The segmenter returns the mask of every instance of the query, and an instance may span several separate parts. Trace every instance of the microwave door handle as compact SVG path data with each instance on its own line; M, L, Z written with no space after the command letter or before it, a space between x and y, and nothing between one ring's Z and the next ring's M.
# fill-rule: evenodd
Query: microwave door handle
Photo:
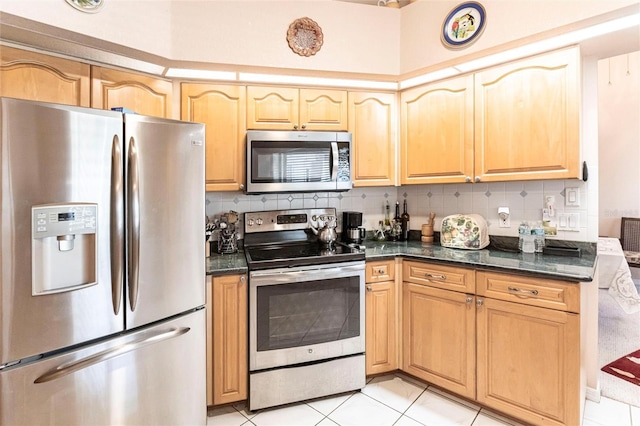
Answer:
M332 160L331 182L336 182L337 180L338 166L339 161L338 150L338 146L337 142L331 142Z

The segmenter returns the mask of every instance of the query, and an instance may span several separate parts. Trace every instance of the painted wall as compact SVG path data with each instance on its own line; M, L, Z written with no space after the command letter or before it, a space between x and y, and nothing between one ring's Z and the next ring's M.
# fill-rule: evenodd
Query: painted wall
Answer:
M444 47L440 41L440 33L443 21L450 11L461 2L445 0L425 0L415 2L402 9L401 32L400 68L403 73L455 59L461 56L476 53L511 41L520 40L524 43L530 43L530 36L552 30L561 30L568 27L573 23L638 3L638 1L603 0L578 1L572 0L484 0L480 2L485 9L487 18L484 31L480 38L470 46L459 50L451 50Z
M459 0L419 0L400 9L396 9L327 0L292 0L284 1L262 0L173 0L109 0L99 14L80 13L61 0L3 0L0 4L0 11L112 42L172 59L190 61L314 70L397 75L498 46L508 41L517 40L555 28L565 28L578 21L603 14L629 5L638 4L638 0L554 0L486 0L482 2L487 11L487 25L484 33L474 45L458 51L446 50L441 43L439 34L443 19ZM323 30L324 42L321 50L313 57L302 57L292 53L286 42L286 32L291 21L306 16L315 20Z
M640 51L614 57L599 61L598 66L599 160L600 175L599 196L599 232L601 236L620 238L620 218L624 216L640 217Z

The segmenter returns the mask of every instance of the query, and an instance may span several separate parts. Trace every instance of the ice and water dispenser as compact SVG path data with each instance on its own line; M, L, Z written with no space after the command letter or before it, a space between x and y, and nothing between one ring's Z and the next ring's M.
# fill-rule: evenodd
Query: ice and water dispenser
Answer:
M97 204L88 204L72 203L70 204L52 204L32 206L32 292L33 296L74 290L97 284Z

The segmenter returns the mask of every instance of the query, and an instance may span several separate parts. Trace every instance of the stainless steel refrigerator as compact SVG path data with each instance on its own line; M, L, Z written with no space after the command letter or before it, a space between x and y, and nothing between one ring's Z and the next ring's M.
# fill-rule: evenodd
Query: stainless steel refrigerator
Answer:
M205 275L205 259L203 239L204 209L204 125L115 112L6 98L0 98L1 251L0 256L0 420L1 425L119 425L206 424Z

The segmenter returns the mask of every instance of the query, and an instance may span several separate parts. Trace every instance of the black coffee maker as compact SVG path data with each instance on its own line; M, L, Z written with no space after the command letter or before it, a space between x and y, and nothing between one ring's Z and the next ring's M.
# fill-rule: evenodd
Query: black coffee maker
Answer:
M348 244L361 244L365 238L366 231L364 227L362 227L362 212L344 211L342 218L342 230L341 237L342 241Z

